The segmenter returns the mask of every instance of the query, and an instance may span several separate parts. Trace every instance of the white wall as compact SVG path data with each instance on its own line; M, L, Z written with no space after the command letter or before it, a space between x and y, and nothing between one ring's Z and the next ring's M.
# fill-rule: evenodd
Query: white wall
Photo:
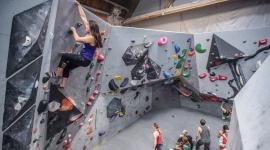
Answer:
M252 29L266 27L270 27L270 1L264 0L246 0L244 1L227 2L225 3L216 5L185 12L166 16L144 21L132 24L131 26L142 28L147 28L164 30L185 32L194 33L210 32L227 31L239 30L248 29ZM140 9L135 10L134 14L138 13L138 11L143 11L141 7ZM143 8L147 10L149 8L145 7ZM146 0L142 0L141 4L142 3ZM141 5L139 3L138 7Z

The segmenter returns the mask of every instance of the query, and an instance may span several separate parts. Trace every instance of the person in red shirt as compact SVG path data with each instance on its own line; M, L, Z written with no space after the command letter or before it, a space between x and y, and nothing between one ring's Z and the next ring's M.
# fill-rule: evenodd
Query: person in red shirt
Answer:
M219 144L220 150L226 150L227 139L229 130L229 127L226 125L224 125L222 130L220 131L219 132Z
M153 126L154 130L154 134L153 132L154 137L154 141L153 150L162 150L162 135L159 125L156 123L155 122Z

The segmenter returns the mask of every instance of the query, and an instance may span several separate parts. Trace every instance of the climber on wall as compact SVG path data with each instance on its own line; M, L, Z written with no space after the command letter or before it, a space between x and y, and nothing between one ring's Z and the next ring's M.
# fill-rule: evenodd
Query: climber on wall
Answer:
M73 36L76 42L83 43L83 50L82 48L79 54L67 53L63 54L57 67L55 72L48 72L46 73L46 77L43 78L42 82L45 83L52 77L56 77L57 81L58 79L59 88L64 88L67 80L69 76L70 71L80 66L85 67L89 65L93 59L94 56L97 48L102 48L102 40L101 35L99 29L99 27L95 21L91 20L88 21L85 13L82 7L79 3L79 2L75 1L75 3L78 7L79 13L85 28L86 35L84 36L79 36L76 30L73 26L70 28L73 34ZM61 74L63 78L59 78L61 77Z
M225 120L230 120L231 115L232 111L232 108L230 107L226 107L224 106L224 102L222 101L220 108L221 108L222 114L222 119Z

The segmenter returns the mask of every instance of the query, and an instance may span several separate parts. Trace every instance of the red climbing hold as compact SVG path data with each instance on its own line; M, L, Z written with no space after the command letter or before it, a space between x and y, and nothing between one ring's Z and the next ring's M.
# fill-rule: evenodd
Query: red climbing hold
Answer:
M202 79L206 77L208 75L205 73L201 73L199 76L200 79Z
M193 50L189 50L188 52L188 56L192 57L195 53L195 51Z
M99 54L97 58L97 62L99 63L104 61L105 58L104 57L102 54Z
M211 76L209 77L211 82L213 82L220 79L219 78L218 76Z
M69 123L73 123L74 122L83 116L83 114L81 113L78 114L73 116L69 118Z
M259 47L263 45L267 45L268 42L267 39L262 39L264 40L259 40Z
M218 78L218 80L227 80L227 77L225 76L219 75Z

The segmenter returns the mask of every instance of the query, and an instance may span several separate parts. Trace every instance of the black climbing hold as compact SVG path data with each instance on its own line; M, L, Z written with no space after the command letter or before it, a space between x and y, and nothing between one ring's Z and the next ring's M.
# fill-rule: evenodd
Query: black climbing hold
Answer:
M134 100L139 96L140 92L137 91L135 95Z
M115 83L114 79L111 79L108 85L109 89L113 91L117 91L119 88L117 84Z
M135 40L131 40L132 43L135 43Z
M120 90L121 95L122 94L126 94L124 93L129 89L127 88Z
M244 40L243 43L246 43L248 41Z
M38 106L38 107L37 111L39 115L44 112L47 108L48 104L48 101L46 100L41 100Z
M215 72L210 72L210 76L215 76L216 75Z
M45 119L41 119L40 124L43 124L45 121Z
M75 26L76 29L80 28L82 25L82 23L76 23Z
M129 80L130 79L126 77L125 79L124 77L124 79L120 85L120 87L124 87L128 84Z
M146 108L147 111L152 107L148 105Z
M125 108L121 101L121 99L114 97L108 105L107 108L107 118L112 118L118 115L120 117L124 116L125 112Z
M136 116L138 114L138 110L136 110L135 112Z
M147 95L145 98L146 103L147 102L149 101L149 97Z
M98 135L101 136L105 135L105 131L101 131L103 132L99 132Z
M208 38L205 40L208 42L211 40Z

